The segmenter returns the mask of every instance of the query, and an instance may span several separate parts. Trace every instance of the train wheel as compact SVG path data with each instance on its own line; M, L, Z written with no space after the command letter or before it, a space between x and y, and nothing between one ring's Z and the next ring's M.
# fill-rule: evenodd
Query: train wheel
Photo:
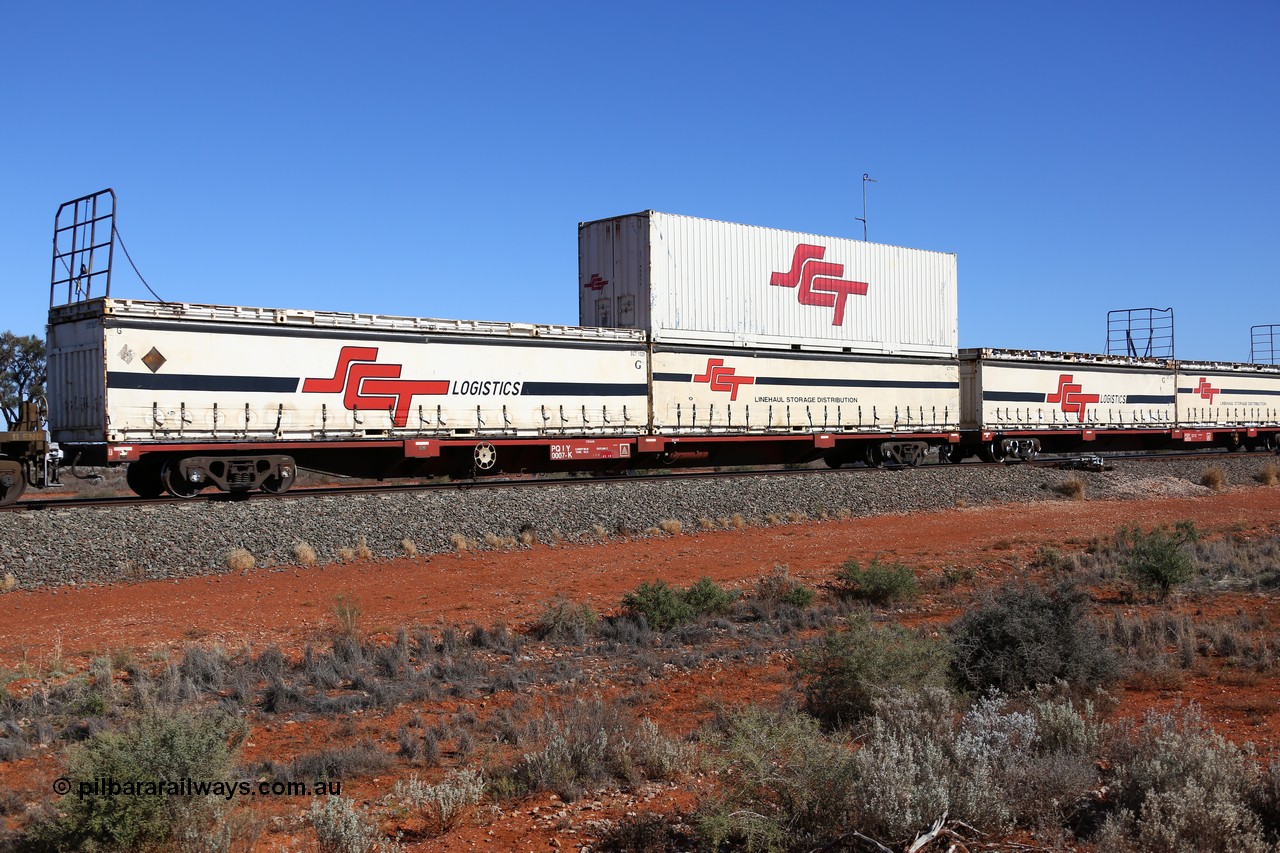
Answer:
M983 444L979 449L978 455L983 461L990 462L1003 462L1006 457L1006 452L1000 440L993 440Z
M950 443L939 446L939 459L940 463L958 464L962 462L968 455L962 447L958 444L948 444Z
M0 506L16 502L24 493L26 489L26 482L20 462L8 460L0 460Z
M866 447L864 458L865 464L869 467L879 468L884 466L885 460L881 446L878 444L871 444Z
M474 453L474 460L476 469L481 470L489 470L495 467L497 456L497 449L489 442L481 442L475 446Z
M177 459L166 462L163 468L161 478L168 493L175 497L187 499L195 497L202 490L202 485L188 482L182 474Z
M264 493L273 494L282 494L288 491L292 485L294 480L292 476L286 477L274 476L268 478L262 482L260 488Z
M846 455L842 452L838 452L833 451L823 455L823 461L829 468L836 469L841 467L849 461Z
M166 490L165 483L162 477L162 465L148 457L136 462L129 463L126 469L126 481L131 490L137 495L144 498L155 498L161 496Z

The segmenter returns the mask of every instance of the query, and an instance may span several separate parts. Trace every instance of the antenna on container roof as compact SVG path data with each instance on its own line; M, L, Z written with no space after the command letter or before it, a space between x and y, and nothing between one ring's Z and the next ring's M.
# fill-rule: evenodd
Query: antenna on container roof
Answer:
M862 179L863 216L856 220L864 224L864 242L868 240L867 231L867 184L871 182L878 182L870 177L868 173L863 173Z

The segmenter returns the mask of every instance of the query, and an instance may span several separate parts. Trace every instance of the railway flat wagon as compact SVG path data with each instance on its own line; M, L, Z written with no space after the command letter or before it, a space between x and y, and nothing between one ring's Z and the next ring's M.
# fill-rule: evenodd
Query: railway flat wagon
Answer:
M958 440L960 407L957 363L952 360L701 346L664 343L652 346L653 385L652 426L656 434L682 436L681 445L688 448L698 436L739 434L745 437L820 433L818 448L823 458L833 466L861 460L873 465L889 460L919 465L931 446L940 446Z
M648 360L643 333L635 331L96 298L52 307L48 332L50 432L69 458L92 464L129 462L129 483L138 493L192 495L208 484L231 490L284 491L292 482L297 465L326 472L380 477L584 467L630 457L648 422Z
M579 321L582 325L643 329L653 342L920 357L955 358L958 338L956 255L649 211L579 224Z
M1177 399L1181 440L1186 443L1209 443L1236 449L1275 449L1280 431L1280 365L1216 362L1178 362Z
M965 449L989 460L1033 456L1040 451L1063 452L1095 447L1101 438L1110 449L1141 448L1166 443L1177 422L1175 367L1171 361L1092 354L981 349L967 349L960 351L960 381Z

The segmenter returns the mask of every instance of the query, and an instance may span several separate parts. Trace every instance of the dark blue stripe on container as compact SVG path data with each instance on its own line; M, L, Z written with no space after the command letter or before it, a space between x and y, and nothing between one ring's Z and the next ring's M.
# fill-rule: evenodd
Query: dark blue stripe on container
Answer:
M296 378L277 377L143 373L112 371L107 374L108 387L116 389L178 391L282 393L295 393L298 389L300 380Z
M653 381L687 382L692 380L693 374L667 373L653 373Z
M1024 402L1045 403L1047 394L1042 393L1012 392L990 391L984 391L982 395L983 399L988 401L1007 402Z

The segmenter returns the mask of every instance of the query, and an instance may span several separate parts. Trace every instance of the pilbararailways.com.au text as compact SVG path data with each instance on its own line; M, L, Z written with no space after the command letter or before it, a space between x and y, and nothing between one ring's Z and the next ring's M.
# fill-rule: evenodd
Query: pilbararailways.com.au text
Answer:
M71 780L60 776L52 785L54 792L63 795L74 792L79 800L94 797L217 797L230 800L238 796L337 796L341 794L341 780L320 780L313 783L290 781L211 780L186 778L178 780L136 779L118 780L113 777L100 777L89 780Z

